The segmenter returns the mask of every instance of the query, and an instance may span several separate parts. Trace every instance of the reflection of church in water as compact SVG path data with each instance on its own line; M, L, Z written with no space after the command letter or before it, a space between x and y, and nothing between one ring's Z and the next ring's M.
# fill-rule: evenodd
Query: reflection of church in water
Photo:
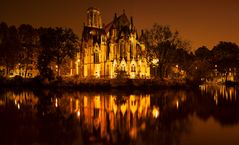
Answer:
M82 129L86 131L91 134L95 134L95 130L99 136L103 138L108 136L110 132L118 130L122 133L129 133L130 138L134 138L138 135L136 134L142 129L137 121L141 120L141 125L145 119L151 116L156 119L159 115L159 108L150 108L150 95L140 95L138 96L134 95L130 95L125 98L125 102L120 104L116 103L117 97L112 95L108 96L92 95L94 96L86 96L82 94L75 98L73 97L69 102L70 106L70 112L73 113L75 112L77 116L78 116L82 123ZM65 98L64 102L68 102L69 100Z
M129 21L124 11L122 15L118 16L115 14L113 21L105 26L102 23L101 15L100 11L94 8L89 8L87 11L87 25L84 26L82 37L83 59L81 59L83 62L83 70L82 75L85 77L94 77L99 78L101 77L112 78L116 77L116 72L126 72L126 75L131 78L150 78L150 69L148 63L147 65L146 57L144 41L144 37L143 32L140 37L138 37L136 29L134 25L132 16Z

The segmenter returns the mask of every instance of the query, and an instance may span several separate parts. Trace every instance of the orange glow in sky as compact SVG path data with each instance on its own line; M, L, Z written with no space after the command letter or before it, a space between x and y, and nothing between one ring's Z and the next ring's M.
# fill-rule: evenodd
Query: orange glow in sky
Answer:
M193 49L195 49L203 45L207 45L210 49L220 41L231 41L239 44L239 12L238 8L239 4L239 0L117 0L72 0L68 1L64 0L4 0L0 5L0 21L3 21L10 25L31 24L36 27L43 26L60 26L72 28L76 34L80 35L83 27L83 22L86 22L86 9L92 6L98 8L102 13L103 23L107 24L113 19L115 12L121 14L124 8L128 17L133 16L136 27L139 33L141 29L151 28L154 23L165 25L170 25L172 29L177 29L181 34L183 38L191 41Z

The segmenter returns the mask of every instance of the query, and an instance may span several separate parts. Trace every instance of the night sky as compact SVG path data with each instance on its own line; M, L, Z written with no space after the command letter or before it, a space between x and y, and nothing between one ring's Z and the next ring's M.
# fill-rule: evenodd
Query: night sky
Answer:
M113 0L1 0L0 5L0 21L3 21L10 25L29 24L33 25L34 27L45 26L51 26L53 27L58 26L69 27L73 29L76 34L80 35L83 27L83 22L86 22L86 10L90 7L97 7L102 13L103 23L107 24L113 19L115 12L119 15L122 14L124 8L128 17L133 16L136 27L140 33L140 29L151 28L154 23L165 25L170 25L172 29L177 29L181 34L183 38L191 41L194 50L200 46L205 45L211 48L219 42L217 41L231 41L239 44L239 0L117 0L119 1Z

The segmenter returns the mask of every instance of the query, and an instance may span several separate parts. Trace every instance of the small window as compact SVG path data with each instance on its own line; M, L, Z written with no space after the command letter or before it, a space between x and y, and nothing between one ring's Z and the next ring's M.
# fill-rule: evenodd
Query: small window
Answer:
M131 67L131 72L136 72L136 69L134 63Z
M94 53L94 63L97 64L99 63L99 53Z
M123 64L121 68L122 71L125 71L125 65Z

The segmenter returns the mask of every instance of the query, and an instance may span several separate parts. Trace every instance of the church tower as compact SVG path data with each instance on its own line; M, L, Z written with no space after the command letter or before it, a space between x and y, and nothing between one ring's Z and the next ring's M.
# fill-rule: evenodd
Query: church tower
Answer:
M92 7L88 9L87 12L87 26L90 27L98 28L102 28L102 23L101 14L99 10L95 8Z

